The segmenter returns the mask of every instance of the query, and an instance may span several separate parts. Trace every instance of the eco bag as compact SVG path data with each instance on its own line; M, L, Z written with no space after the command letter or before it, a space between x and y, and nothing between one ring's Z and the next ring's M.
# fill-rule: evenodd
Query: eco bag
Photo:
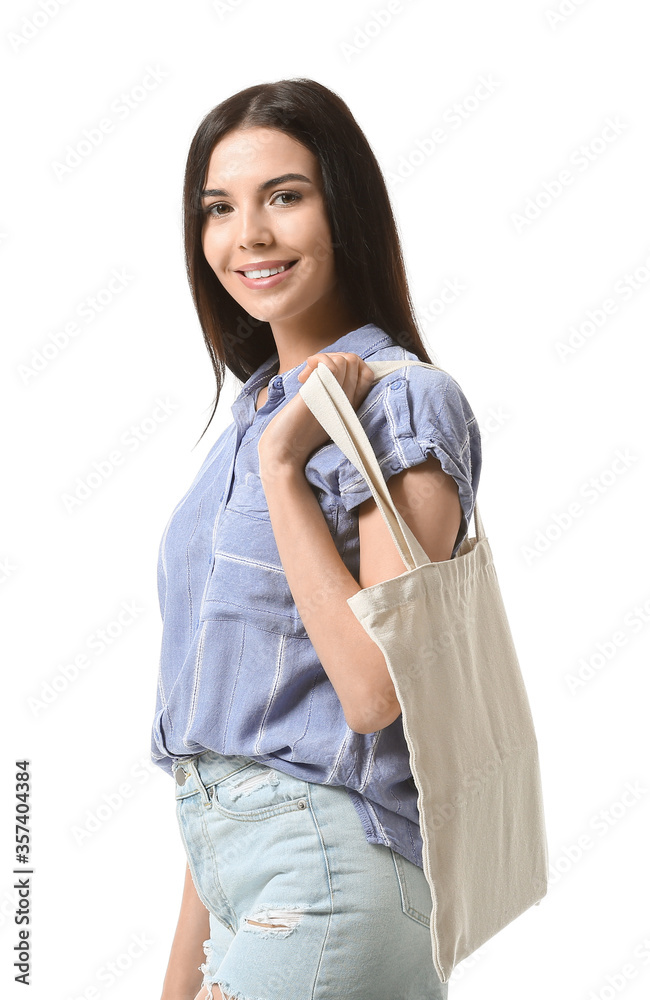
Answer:
M537 742L529 703L507 619L489 545L476 503L474 509L476 537L466 536L454 558L432 563L394 505L371 444L346 394L329 368L321 362L298 391L315 417L367 482L407 569L400 575L361 590L346 600L357 619L384 654L402 712L402 722L415 784L423 848L423 868L432 896L430 924L433 961L440 980L447 983L454 967L546 894L548 886L548 856ZM367 361L376 381L397 369L412 364L439 370L423 361Z

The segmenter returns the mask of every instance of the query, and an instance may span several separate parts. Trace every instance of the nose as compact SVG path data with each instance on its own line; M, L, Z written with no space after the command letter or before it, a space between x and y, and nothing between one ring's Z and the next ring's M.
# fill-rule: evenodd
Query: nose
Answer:
M261 214L256 208L251 206L242 210L239 216L240 227L239 228L239 246L244 249L262 245L266 245L273 242L273 238L271 230L267 220L264 220Z

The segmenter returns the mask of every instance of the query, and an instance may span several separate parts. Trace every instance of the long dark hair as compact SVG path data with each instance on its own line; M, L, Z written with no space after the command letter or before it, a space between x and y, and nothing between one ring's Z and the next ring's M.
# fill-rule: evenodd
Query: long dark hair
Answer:
M372 149L345 102L338 95L312 79L298 78L251 86L222 101L203 118L191 142L185 169L183 200L184 247L187 276L216 379L216 394L212 412L201 438L215 415L227 368L243 382L277 350L269 323L254 318L230 296L209 266L202 249L203 219L201 192L205 187L211 153L219 140L237 127L266 127L285 132L308 148L319 161L333 246L335 268L343 297L363 323L374 323L422 361L432 363L419 332L408 287L399 236L384 179Z

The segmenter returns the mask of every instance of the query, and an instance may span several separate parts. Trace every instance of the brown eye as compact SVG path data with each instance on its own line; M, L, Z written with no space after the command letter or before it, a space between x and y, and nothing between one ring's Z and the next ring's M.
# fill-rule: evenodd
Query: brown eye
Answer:
M220 207L230 208L226 203L214 203L208 206L203 210L205 215L211 215L215 217L222 217L220 213L214 210Z
M288 197L292 198L296 200L300 200L302 196L295 192L285 191L287 192L280 192L274 197ZM288 203L293 205L293 202Z

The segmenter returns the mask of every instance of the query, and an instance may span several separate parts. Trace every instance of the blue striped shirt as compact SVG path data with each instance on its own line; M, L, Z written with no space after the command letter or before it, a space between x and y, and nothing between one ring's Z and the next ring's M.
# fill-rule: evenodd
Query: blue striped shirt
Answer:
M293 600L279 557L259 471L257 441L278 408L298 392L304 362L279 376L277 351L248 378L231 408L234 418L211 448L190 487L172 513L161 540L158 561L158 588L163 630L151 748L152 760L171 775L173 763L210 749L225 755L244 755L306 781L347 787L369 842L387 845L422 868L422 844L414 783L400 715L389 727L366 735L349 729L338 696L317 656ZM448 373L412 366L396 370L374 384L356 411L376 454L385 479L434 455L458 486L463 515L452 558L467 533L477 491L481 465L481 443L477 421L459 385ZM344 564L357 580L359 572L358 505L373 494L359 473L331 440L311 454L304 469ZM365 360L419 360L371 322L342 336L322 351L355 353ZM256 412L256 394L268 384L268 401Z

